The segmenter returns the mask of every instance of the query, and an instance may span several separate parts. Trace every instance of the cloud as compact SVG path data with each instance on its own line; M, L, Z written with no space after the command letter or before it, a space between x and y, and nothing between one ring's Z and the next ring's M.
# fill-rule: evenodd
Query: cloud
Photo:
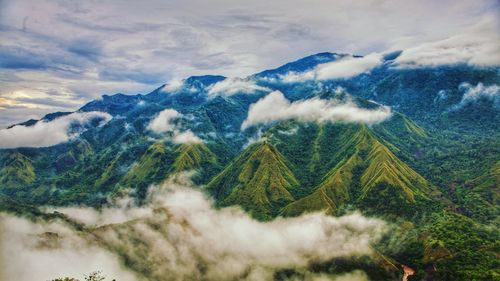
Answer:
M382 63L382 55L373 53L363 57L347 56L334 61L318 65L312 70L304 72L291 72L284 75L281 78L283 82L291 83L302 82L310 80L323 80L346 79L359 75L363 73L367 73Z
M250 126L258 124L267 124L276 121L295 119L302 121L311 122L317 121L322 122L328 121L333 122L338 121L371 124L379 123L391 117L392 114L390 108L386 106L382 106L376 109L370 110L361 108L351 102L340 103L336 101L316 98L305 100L290 102L280 91L275 91L266 96L250 106L247 118L242 125L242 129L246 129Z
M272 280L275 272L285 269L296 269L311 275L310 280L321 280L318 275L307 270L311 264L341 257L372 255L370 244L379 240L385 231L385 223L380 220L365 217L357 213L335 218L319 212L292 218L278 218L269 222L260 222L253 219L239 208L215 208L212 201L202 192L184 183L182 177L177 180L169 180L161 186L154 186L149 189L146 205L139 207L126 203L119 203L99 210L88 208L58 209L74 220L85 223L89 232L76 235L67 228L38 224L23 228L9 220L0 220L0 226L7 235L0 235L0 243L7 245L0 248L0 268L8 268L8 276L14 276L21 271L25 274L15 280L21 281L39 279L43 276L66 275L99 269L116 280L131 280L122 277L130 270L143 280L190 280L194 279L211 280ZM55 233L65 241L76 236L87 243L49 243L46 250L25 245L39 245L44 239L39 234L47 231ZM47 262L62 261L46 268L35 266L24 272L25 266L44 255L48 256ZM126 271L117 267L112 254L117 255L129 265ZM96 260L89 265L86 253L92 251L96 252ZM80 265L79 272L73 271L74 266L63 267L67 262ZM353 272L351 276L364 276L358 272ZM21 251L21 255L13 255L14 251Z
M192 143L190 144L198 143L202 143L202 140L194 134L191 130L188 130L186 131L174 133L173 140L174 143L181 144Z
M16 280L20 281L43 280L51 280L57 277L64 277L69 276L78 278L97 270L105 270L104 275L124 281L138 281L134 274L122 266L117 256L102 248L97 244L82 237L65 225L59 222L55 222L47 224L35 223L23 218L16 217L2 213L0 217L0 280Z
M239 93L253 93L257 91L271 91L267 88L262 86L257 85L256 81L251 79L231 78L227 78L209 87L208 92L209 95L217 95L230 96Z
M166 109L162 111L156 116L156 117L152 119L148 125L148 129L158 133L162 133L172 131L174 130L176 126L173 122L175 119L179 119L183 115L174 109Z
M37 56L29 51L24 49L15 48L10 46L5 46L0 49L0 67L10 69L43 69L47 68L50 63L46 61L44 57ZM26 59L30 57L33 59Z
M433 67L441 65L462 64L467 64L473 66L496 66L500 65L500 36L498 32L498 19L487 19L477 26L461 34L452 36L446 39L434 41L406 49L401 54L395 61L394 64L399 67L411 68L420 67Z
M0 129L0 148L33 147L46 147L69 141L77 137L90 126L95 125L95 121L99 120L99 125L106 123L112 119L112 116L107 113L94 111L92 112L77 112L57 118L51 121L38 121L34 126L29 126L17 125L8 129Z
M452 107L453 111L461 108L468 104L474 103L480 99L486 99L492 101L495 106L500 108L500 86L496 85L485 86L483 83L479 83L475 86L465 82L460 84L459 89L465 92L464 93L460 102Z
M47 70L42 72L30 70L16 70L12 72L9 70L0 70L0 80L2 84L0 91L0 127L6 127L13 124L25 121L30 118L35 119L39 119L46 114L56 111L77 111L87 100L99 98L104 93L114 93L118 92L127 93L135 93L144 91L151 88L151 86L144 87L144 85L127 81L117 82L104 81L97 78L91 74L83 75L76 79L74 75L70 77L58 77L60 71Z
M202 143L202 140L198 137L190 130L182 130L179 125L175 123L176 120L181 118L184 116L174 109L166 109L162 111L151 120L147 128L152 131L158 133L163 133L172 132L173 134L172 138L173 142L178 144L197 143Z
M184 85L184 80L180 79L171 79L162 89L162 91L167 92L175 92L182 88Z
M283 5L282 1L253 0L242 3L229 0L214 0L209 3L195 0L177 1L149 0L147 6L127 0L126 4L119 0L99 1L26 1L0 1L0 59L5 65L0 68L0 96L7 98L14 91L26 91L33 98L43 98L48 88L59 92L69 92L78 103L69 105L64 108L48 107L42 112L32 106L24 108L26 113L39 118L48 112L61 110L74 111L86 102L101 95L119 92L128 94L139 93L152 89L174 77L187 77L193 75L219 74L231 77L243 77L265 69L270 69L295 59L315 53L327 51L358 54L381 53L392 47L402 50L426 42L450 37L461 33L487 16L498 18L498 0L427 1L411 0L406 1L390 0L380 1L318 0L316 6L305 0L294 1L294 5ZM0 124L7 125L25 120L13 110L0 110ZM498 23L491 23L489 28L498 29Z

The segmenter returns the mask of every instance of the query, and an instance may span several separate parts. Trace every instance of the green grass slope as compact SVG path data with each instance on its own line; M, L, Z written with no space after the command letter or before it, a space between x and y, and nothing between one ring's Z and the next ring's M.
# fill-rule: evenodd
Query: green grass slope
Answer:
M383 198L390 201L401 200L410 204L416 203L417 198L428 199L433 190L432 185L420 175L393 154L373 133L370 129L364 126L359 126L359 130L338 149L338 153L344 153L344 158L324 176L322 181L313 193L286 206L282 213L286 215L297 215L304 212L317 211L325 211L331 214L336 214L340 207L347 203L359 203L365 200L369 201L375 197L390 194L396 198ZM379 202L383 204L388 202ZM347 148L354 148L353 150Z
M135 164L129 170L120 181L119 185L125 187L137 189L139 195L143 195L144 197L147 187L152 183L158 183L165 179L174 160L174 156L171 150L169 150L162 142L158 142L151 145Z
M22 154L17 152L12 152L6 159L3 167L0 171L0 186L7 188L17 188L25 186L33 183L36 177L35 171L31 160Z
M183 144L177 148L176 153L176 158L170 170L174 173L178 173L184 171L195 170L210 164L216 163L216 157L205 144Z
M232 163L218 175L208 184L207 189L217 200L222 206L233 205L239 205L250 213L255 217L261 219L269 219L276 215L280 208L294 200L291 191L298 187L299 183L288 166L287 161L275 147L266 142L263 142L254 144L249 147Z

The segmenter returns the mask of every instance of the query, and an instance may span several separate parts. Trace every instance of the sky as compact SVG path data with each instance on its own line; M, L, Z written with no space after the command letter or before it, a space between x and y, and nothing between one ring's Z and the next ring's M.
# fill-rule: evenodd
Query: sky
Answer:
M261 0L245 1L223 0L151 0L147 1L125 0L80 1L48 0L0 0L0 128L56 111L73 111L104 94L123 93L127 94L146 93L171 80L181 79L193 75L218 74L230 77L243 77L312 54L326 51L363 55L410 48L426 43L458 36L467 30L485 29L499 31L500 2L496 0L406 0L373 0L359 1L347 0L277 1Z

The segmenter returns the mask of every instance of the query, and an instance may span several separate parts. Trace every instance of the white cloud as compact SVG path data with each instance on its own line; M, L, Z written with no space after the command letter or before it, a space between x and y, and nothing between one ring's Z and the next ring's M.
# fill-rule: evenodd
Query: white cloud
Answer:
M162 89L162 91L167 92L169 93L178 91L180 89L184 86L184 80L182 79L171 79Z
M124 197L122 198L118 198L110 201L108 205L104 206L98 210L93 208L71 207L46 208L44 212L51 212L56 211L65 214L80 223L92 226L100 226L110 224L117 224L126 222L131 220L143 218L153 215L153 210L148 206L136 206L132 197Z
M498 31L498 19L486 19L483 22L459 35L455 35L443 40L434 41L418 45L404 50L394 63L399 67L429 67L462 63L474 66L496 66L500 65L500 34Z
M91 121L98 119L102 120L100 124L106 123L112 119L112 116L107 113L93 111L95 112L77 112L57 118L51 121L38 121L34 126L29 126L17 125L8 129L0 129L0 148L33 147L46 147L69 141L77 137L85 130L86 130Z
M267 88L262 86L257 85L255 81L251 79L233 78L227 78L209 87L208 94L211 95L217 95L230 96L239 93L252 93L258 91L271 91Z
M30 281L35 280L52 280L58 277L76 277L81 278L85 275L98 270L102 270L104 275L118 280L129 281L138 281L134 274L122 266L118 257L94 243L84 238L62 223L56 222L48 224L38 224L23 218L19 218L4 214L0 214L0 280Z
M327 51L362 54L385 51L399 42L398 49L405 49L422 43L459 34L468 27L478 22L488 13L498 19L498 0L429 1L409 0L360 1L344 0L318 0L316 6L305 0L294 1L294 5L283 5L283 1L254 0L243 3L229 0L197 1L174 1L150 0L147 5L132 1L87 1L71 2L26 0L22 1L0 1L0 25L4 26L0 32L3 43L19 54L26 49L25 56L5 56L10 61L17 60L19 65L28 65L41 60L39 68L17 69L2 69L0 96L7 97L14 91L27 90L33 99L40 98L49 89L74 95L63 100L67 105L62 108L51 105L42 112L38 109L23 106L24 112L37 118L48 112L59 111L74 111L85 102L104 93L123 92L129 94L147 91L166 81L171 77L187 77L191 75L217 74L243 77L265 69L269 69L310 54ZM14 109L0 110L0 124L7 125L22 121L24 117ZM46 100L62 101L61 97L50 95ZM498 22L491 25L498 30Z
M280 91L275 91L266 96L250 106L247 118L242 125L242 129L258 124L266 124L275 121L294 119L302 121L317 121L321 122L328 121L337 121L361 123L372 124L381 122L392 116L390 108L386 106L382 106L376 109L371 110L360 108L351 102L340 103L332 100L326 100L315 98L293 102L290 102Z
M186 130L186 131L179 132L175 132L173 138L173 142L179 144L189 144L202 143L202 140L198 137L190 130Z
M182 114L177 111L174 109L166 109L162 111L156 116L156 117L152 119L148 125L148 129L149 129L157 133L163 133L171 131L173 131L176 127L173 121L182 117Z
M382 55L373 53L363 57L345 56L334 61L318 65L312 70L304 72L290 72L281 77L283 82L291 83L302 82L310 80L324 80L345 79L353 77L363 73L367 73L382 63Z
M152 119L148 125L148 129L157 133L161 133L172 132L173 134L172 138L173 142L179 144L196 143L200 143L203 141L198 137L190 130L183 130L174 122L175 120L183 117L183 115L174 109L166 109L161 111L157 116Z
M459 89L465 92L464 93L460 102L452 107L452 109L458 109L468 104L476 102L479 99L487 99L492 101L496 107L500 107L500 86L496 85L486 86L482 84L484 83L479 83L475 86L465 82L460 84Z
M173 280L271 280L275 272L287 268L294 268L311 275L311 280L321 280L318 275L307 270L310 263L327 261L334 258L373 254L369 244L379 240L385 231L385 223L381 220L368 218L356 213L340 217L334 217L321 213L308 214L293 218L278 218L269 222L260 222L253 219L239 208L214 208L211 200L201 191L183 183L183 177L150 188L145 206L137 207L127 203L105 208L100 211L88 208L58 209L73 219L84 223L92 229L90 234L80 233L78 239L87 243L49 244L45 250L25 245L39 245L43 239L36 234L51 231L68 240L76 235L70 229L30 223L28 228L23 228L9 220L0 220L0 228L9 235L0 235L0 244L7 245L0 248L0 268L10 268L6 273L12 277L21 272L19 281L39 279L50 275L75 275L83 271L96 270L90 266L96 266L110 277L125 280L127 271L119 270L113 261L112 255L103 250L116 251L131 264L130 269L146 280ZM23 271L32 261L47 255L47 261L56 263L46 268L35 266L28 271ZM91 264L85 253L91 251L96 253L96 260ZM354 272L349 275L339 276L340 280L346 276L363 277L362 273ZM68 262L82 266L77 273L74 265L64 266ZM20 255L13 255L14 251L21 251Z

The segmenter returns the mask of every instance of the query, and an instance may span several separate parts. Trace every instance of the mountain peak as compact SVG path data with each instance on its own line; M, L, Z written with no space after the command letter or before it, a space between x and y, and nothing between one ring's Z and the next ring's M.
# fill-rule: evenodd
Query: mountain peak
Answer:
M209 149L205 144L199 143L194 143L192 144L183 144L176 150L177 156L172 166L173 173L177 173L183 171L193 170L202 167L204 162L216 163L216 156Z
M297 215L307 211L325 211L332 214L336 214L339 208L348 202L361 202L370 195L382 191L381 186L388 186L404 201L409 204L413 204L419 199L428 199L432 189L431 184L397 157L384 145L379 141L370 128L362 125L342 147L347 148L351 147L355 149L342 149L350 152L332 169L324 176L322 181L316 189L309 195L287 206L282 212L287 215ZM395 197L389 200L400 200Z
M264 219L268 219L275 215L283 205L294 200L291 191L299 185L298 181L293 174L288 165L285 159L276 148L267 142L261 142L252 145L245 150L240 157L239 157L208 184L208 190L225 205L231 205L238 204L258 218Z
M289 72L301 72L312 69L319 64L330 62L335 60L340 57L346 56L345 54L341 54L326 52L322 52L299 59L285 64L274 69L266 70L256 74L253 76L263 77L281 74L285 74Z

